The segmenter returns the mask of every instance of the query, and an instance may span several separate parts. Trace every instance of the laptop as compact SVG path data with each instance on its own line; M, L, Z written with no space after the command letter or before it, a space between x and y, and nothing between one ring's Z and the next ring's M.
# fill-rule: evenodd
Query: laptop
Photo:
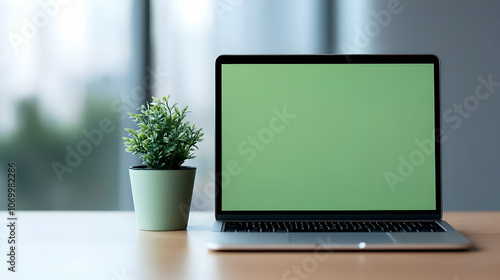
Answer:
M220 251L245 250L464 250L471 246L470 241L442 219L441 136L439 59L433 55L222 55L216 59L216 176L215 221L207 248Z

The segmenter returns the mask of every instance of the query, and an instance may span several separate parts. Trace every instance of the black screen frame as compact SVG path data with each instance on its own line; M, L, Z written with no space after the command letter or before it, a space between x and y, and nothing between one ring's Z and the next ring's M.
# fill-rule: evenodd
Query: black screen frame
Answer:
M368 220L403 219L407 220L424 219L437 220L442 218L442 191L441 162L442 155L441 130L441 113L440 106L441 102L440 85L440 59L434 54L392 54L390 55L220 55L215 62L215 216L217 220L346 220ZM435 152L436 204L435 210L372 210L340 211L336 210L328 211L311 211L307 210L297 211L277 211L273 210L253 211L222 211L222 157L222 147L221 143L222 131L222 95L222 68L223 64L434 64L434 102Z

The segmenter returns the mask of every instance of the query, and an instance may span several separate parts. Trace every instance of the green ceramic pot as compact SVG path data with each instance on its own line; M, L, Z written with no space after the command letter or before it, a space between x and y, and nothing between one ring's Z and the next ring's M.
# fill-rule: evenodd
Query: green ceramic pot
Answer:
M181 230L186 229L189 216L189 212L193 191L196 167L182 167L179 169L169 170L147 169L143 166L133 166L129 169L135 212L139 229L144 230L160 231L171 230Z

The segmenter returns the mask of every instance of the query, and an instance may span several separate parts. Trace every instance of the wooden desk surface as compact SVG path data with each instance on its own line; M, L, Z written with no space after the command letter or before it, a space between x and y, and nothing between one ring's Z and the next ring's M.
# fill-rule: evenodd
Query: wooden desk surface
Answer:
M473 279L500 279L500 212L446 212L443 218L470 239L474 245L473 250L462 252L256 252L252 253L238 252L211 252L206 249L206 241L213 222L213 213L192 212L188 231L166 232L149 232L137 230L134 212L17 212L17 273L7 271L6 259L8 228L3 225L0 229L0 252L3 260L0 266L0 279L102 279L111 280L168 279L288 279L292 280L315 279L426 279L452 280ZM6 215L0 215L6 221Z

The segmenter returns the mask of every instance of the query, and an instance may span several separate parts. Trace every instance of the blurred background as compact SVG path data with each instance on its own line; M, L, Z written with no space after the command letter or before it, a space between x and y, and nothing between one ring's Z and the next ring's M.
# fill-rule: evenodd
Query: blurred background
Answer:
M500 2L454 0L432 1L400 0L378 1L274 0L110 0L106 1L86 0L0 0L0 164L0 182L7 182L7 162L17 162L17 210L133 210L127 166L141 164L137 157L125 153L121 136L126 136L123 127L134 127L126 115L154 96L172 95L172 100L183 107L189 105L191 113L188 119L204 129L206 140L199 145L198 157L186 163L198 167L192 207L198 210L214 209L214 59L221 54L265 54L428 53L436 54L441 58L443 128L447 137L443 145L443 190L445 210L500 210L500 81L500 16ZM1 198L0 209L6 209L7 199ZM479 99L476 90L480 84L483 95Z

